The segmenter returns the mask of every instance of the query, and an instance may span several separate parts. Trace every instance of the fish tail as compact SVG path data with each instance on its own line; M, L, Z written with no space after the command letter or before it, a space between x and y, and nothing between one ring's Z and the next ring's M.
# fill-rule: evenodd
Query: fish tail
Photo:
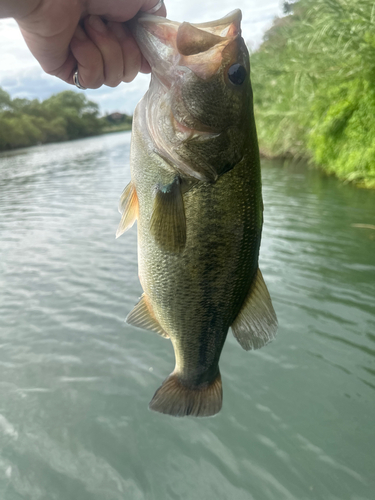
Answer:
M149 408L154 411L180 417L189 415L192 416L212 416L219 412L222 406L222 385L220 371L213 381L197 386L188 386L182 383L177 373L172 373L155 393L153 398L149 404Z

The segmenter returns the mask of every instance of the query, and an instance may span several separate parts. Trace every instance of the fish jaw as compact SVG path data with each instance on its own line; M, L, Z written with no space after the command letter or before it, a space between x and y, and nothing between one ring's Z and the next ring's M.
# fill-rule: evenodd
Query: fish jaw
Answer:
M130 24L130 29L140 48L143 55L150 65L152 69L152 74L158 78L166 87L170 87L170 83L173 78L173 72L178 64L179 56L176 47L175 42L178 29L180 23L171 21L162 17L146 14L142 14L136 18Z
M203 79L209 79L220 67L226 46L233 40L240 36L241 11L237 9L221 19L207 23L193 24L185 22L179 23L157 16L145 14L141 14L130 25L132 33L141 49L143 55L151 66L152 72L163 84L169 87L182 75L190 70Z

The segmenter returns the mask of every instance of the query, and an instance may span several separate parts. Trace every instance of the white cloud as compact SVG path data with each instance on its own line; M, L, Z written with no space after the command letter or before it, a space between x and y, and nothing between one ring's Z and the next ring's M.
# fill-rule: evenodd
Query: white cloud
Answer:
M42 100L47 98L51 95L66 90L77 90L69 85L54 77L45 74L29 51L14 20L0 20L0 86L14 97L36 98ZM166 2L169 18L177 21L204 22L219 18L225 15L235 8L240 8L243 14L242 29L243 37L253 51L259 45L265 30L269 28L274 17L281 14L280 0L264 0L260 8L258 0L237 0L234 6L229 0L205 0L203 4L202 0L171 0ZM148 88L149 76L139 74L133 83L123 84L116 88L103 87L97 90L86 91L88 98L98 103L103 112L119 111L132 113L136 104Z

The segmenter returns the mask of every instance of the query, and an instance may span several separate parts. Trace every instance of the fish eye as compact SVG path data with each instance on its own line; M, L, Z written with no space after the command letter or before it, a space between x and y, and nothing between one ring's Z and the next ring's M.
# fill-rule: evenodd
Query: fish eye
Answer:
M241 65L237 63L231 66L228 71L228 76L230 81L235 85L240 85L245 81L246 75L247 73L245 68Z

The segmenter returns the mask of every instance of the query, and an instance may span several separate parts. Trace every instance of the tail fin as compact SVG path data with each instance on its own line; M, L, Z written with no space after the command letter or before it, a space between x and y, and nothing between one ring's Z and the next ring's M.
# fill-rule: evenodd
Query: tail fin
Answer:
M154 396L149 405L149 409L162 413L180 417L188 415L195 416L212 416L219 412L222 406L222 385L220 371L211 383L209 383L199 386L185 386L179 379L178 375L173 373L167 378L159 389L155 392Z

